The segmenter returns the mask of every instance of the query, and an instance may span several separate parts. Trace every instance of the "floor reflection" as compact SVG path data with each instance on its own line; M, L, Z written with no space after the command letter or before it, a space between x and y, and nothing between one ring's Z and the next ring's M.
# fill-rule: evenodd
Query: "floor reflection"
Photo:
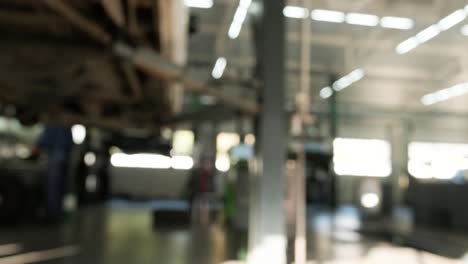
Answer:
M0 264L15 264L38 263L61 264L98 263L108 264L147 263L180 264L206 264L239 263L230 261L237 258L246 245L246 233L228 229L216 223L210 225L194 224L189 222L155 221L153 212L145 207L126 207L121 205L117 207L93 208L84 209L60 227L28 226L30 227L0 229ZM373 264L399 263L410 264L461 264L466 262L447 258L409 248L401 247L360 235L355 229L358 218L352 210L345 210L335 218L330 213L311 210L315 213L310 215L308 240L309 258L313 264L352 264L356 263Z

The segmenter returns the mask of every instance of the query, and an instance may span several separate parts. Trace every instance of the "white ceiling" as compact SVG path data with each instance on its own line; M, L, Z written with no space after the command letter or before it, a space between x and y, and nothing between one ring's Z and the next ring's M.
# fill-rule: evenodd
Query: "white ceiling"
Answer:
M339 93L339 102L390 107L401 110L401 108L435 111L468 112L468 106L465 102L468 95L429 107L423 106L419 100L425 94L468 80L468 37L461 35L460 28L468 23L468 19L405 55L398 55L394 48L403 41L456 10L468 4L466 0L312 0L307 4L310 9L331 9L346 12L357 12L387 16L400 16L414 19L415 27L411 30L396 30L312 21L311 40L311 54L312 69L316 73L312 75L312 89L315 103L324 103L323 99L318 98L318 91L327 85L329 74L334 73L339 77L348 73L357 68L365 68L366 77L352 86ZM224 56L228 61L226 75L238 78L249 78L255 59L252 49L252 41L248 17L238 40L228 39L227 32L238 3L233 0L214 0L215 4L212 9L194 9L190 11L200 17L200 32L190 38L189 61L197 66L204 65L209 72L217 57ZM300 35L300 25L303 20L287 18L287 83L291 98L298 84ZM289 5L302 5L300 0L290 0Z

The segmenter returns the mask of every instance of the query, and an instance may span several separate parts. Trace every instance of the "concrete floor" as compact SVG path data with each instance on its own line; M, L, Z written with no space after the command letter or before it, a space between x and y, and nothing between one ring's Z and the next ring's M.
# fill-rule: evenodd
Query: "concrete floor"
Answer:
M74 219L59 227L29 227L0 229L0 264L23 264L30 263L65 264L91 263L108 264L149 263L178 264L220 264L230 259L235 259L239 249L243 246L242 238L238 232L231 232L216 224L210 226L200 225L168 225L164 223L153 226L152 214L144 208L122 208L109 207L103 208L87 209L76 215ZM451 259L407 248L400 247L381 241L364 237L355 232L342 228L334 228L328 214L318 214L310 219L309 248L310 263L342 264L369 263L383 264L387 263L422 264L458 264L467 263L460 260ZM355 219L346 217L340 220L346 225L356 225Z

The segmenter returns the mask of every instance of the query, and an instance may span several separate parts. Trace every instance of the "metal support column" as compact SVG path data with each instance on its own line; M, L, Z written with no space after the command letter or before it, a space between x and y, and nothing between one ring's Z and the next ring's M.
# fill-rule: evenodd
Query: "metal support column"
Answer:
M296 227L294 247L294 256L295 264L306 264L307 258L307 248L306 235L307 231L306 220L307 216L306 203L306 173L307 163L305 147L306 143L306 129L311 120L310 113L310 89L311 77L310 79L311 57L311 46L310 41L311 21L307 19L303 19L301 27L301 41L300 88L296 96L297 111L297 115L299 118L299 136L301 143L298 152L297 172L295 177L296 209ZM304 0L302 5L308 8L308 1Z
M337 92L334 91L332 95L329 99L329 131L330 137L333 141L338 135L338 114L337 110L338 106L337 104L338 98L337 99L338 95ZM330 78L330 87L333 87L333 85L336 81L337 79L333 74Z
M338 116L338 93L334 91L332 95L329 99L329 136L330 140L329 145L330 143L333 157L334 155L334 149L333 144L334 140L338 137L338 121L339 123ZM337 193L338 179L334 173L330 173L331 181L331 185L330 196L331 198L330 205L332 209L336 209L337 205L338 198ZM335 75L331 75L330 78L330 87L334 87L333 86L337 79Z
M392 153L392 172L393 170L391 181L391 195L392 199L391 203L391 207L393 210L403 205L405 190L407 186L409 181L409 177L407 168L408 164L408 150L409 140L410 126L409 122L405 120L402 120L397 123L391 125L389 129L390 138Z
M284 207L284 169L286 154L287 124L285 106L285 82L284 78L285 56L285 20L283 16L284 0L266 0L256 2L263 5L254 29L256 31L257 49L259 61L258 76L263 82L263 92L262 96L263 104L259 125L259 174L254 181L253 192L251 196L249 242L250 248L248 258L248 263L253 264L286 264L286 245Z

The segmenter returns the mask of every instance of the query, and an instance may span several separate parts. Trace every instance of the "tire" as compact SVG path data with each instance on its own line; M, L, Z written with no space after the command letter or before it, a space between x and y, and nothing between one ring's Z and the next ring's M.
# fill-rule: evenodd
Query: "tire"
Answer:
M21 219L24 213L25 199L25 189L23 185L20 180L13 176L0 175L0 224L14 224L18 223Z

